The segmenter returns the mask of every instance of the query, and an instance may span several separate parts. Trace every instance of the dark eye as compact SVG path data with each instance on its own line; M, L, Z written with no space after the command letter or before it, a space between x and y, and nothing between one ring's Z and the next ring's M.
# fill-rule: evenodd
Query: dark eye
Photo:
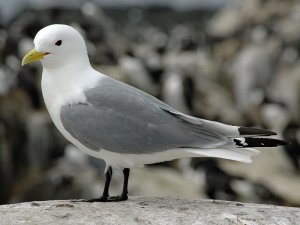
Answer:
M62 40L59 40L55 42L55 45L60 46L62 44Z

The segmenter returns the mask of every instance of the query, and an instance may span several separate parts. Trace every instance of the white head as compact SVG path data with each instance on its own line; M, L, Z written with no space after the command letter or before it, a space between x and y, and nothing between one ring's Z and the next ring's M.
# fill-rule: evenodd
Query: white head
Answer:
M54 24L46 27L40 30L36 35L34 39L35 48L23 57L22 65L30 63L37 60L41 60L41 62L44 68L50 68L54 67L57 68L72 63L73 65L77 63L89 63L86 46L84 40L77 30L67 25L58 24Z

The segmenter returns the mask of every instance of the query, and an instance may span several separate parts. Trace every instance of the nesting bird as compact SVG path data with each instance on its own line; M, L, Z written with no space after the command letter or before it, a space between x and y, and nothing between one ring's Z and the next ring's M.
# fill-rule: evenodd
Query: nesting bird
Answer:
M107 165L105 186L102 197L88 201L122 201L128 199L128 179L131 168L140 167L149 164L185 157L214 157L234 160L244 162L251 163L251 157L260 152L251 147L270 147L287 144L285 141L257 136L268 136L275 135L275 132L254 128L249 128L227 125L190 116L180 112L150 95L129 85L113 79L93 69L90 64L84 39L76 30L69 26L56 24L48 26L39 31L34 40L35 48L24 57L22 63L24 65L37 60L41 61L43 67L42 80L42 90L45 103L51 117L58 130L72 143L90 155L104 160ZM123 168L124 180L123 190L120 196L109 196L109 187L112 176L112 167Z

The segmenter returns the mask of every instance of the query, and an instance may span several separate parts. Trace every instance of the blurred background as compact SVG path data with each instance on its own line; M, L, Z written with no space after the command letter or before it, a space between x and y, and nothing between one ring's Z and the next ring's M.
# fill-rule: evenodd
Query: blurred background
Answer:
M41 68L40 62L21 68L21 59L33 46L33 38L38 31L45 26L56 23L68 24L79 30L86 39L91 62L97 70L145 91L166 102L178 110L192 115L235 125L262 127L276 131L279 137L292 143L284 148L264 149L251 165L225 160L203 158L199 159L183 159L132 170L129 185L129 195L196 197L293 206L300 206L300 66L300 2L291 0L169 0L165 1L155 0L102 0L86 1L0 0L0 204L37 200L81 198L95 198L101 195L104 182L104 162L90 157L67 142L53 125L44 105L40 90ZM113 195L121 192L122 173L115 171L111 191Z

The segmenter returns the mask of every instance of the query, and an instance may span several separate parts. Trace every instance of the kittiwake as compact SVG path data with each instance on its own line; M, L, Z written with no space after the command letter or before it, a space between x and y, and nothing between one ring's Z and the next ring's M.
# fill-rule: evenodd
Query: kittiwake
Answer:
M154 163L186 157L215 157L239 161L248 163L252 161L250 157L260 152L251 147L272 147L286 144L285 141L258 136L269 136L277 134L271 131L255 128L238 127L193 117L180 112L150 95L129 85L113 79L93 69L90 63L85 42L82 36L73 28L67 25L54 24L41 29L34 38L34 49L23 57L22 66L40 59L43 68L41 85L45 104L54 123L60 132L72 143L90 155L104 160L107 165L105 186L102 197L89 201L122 201L128 199L128 181L130 169ZM109 197L109 187L112 175L112 167L122 168L124 175L123 191L120 196Z

